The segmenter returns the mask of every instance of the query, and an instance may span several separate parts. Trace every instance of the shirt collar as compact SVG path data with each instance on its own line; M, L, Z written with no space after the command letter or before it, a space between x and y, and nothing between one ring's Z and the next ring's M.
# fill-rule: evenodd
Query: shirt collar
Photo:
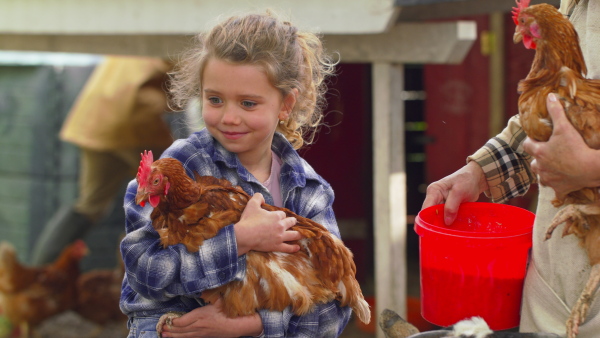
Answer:
M306 185L306 180L320 180L320 178L312 168L301 158L297 152L281 133L275 132L272 144L272 150L283 162L281 170L282 176L281 181L284 188L303 187ZM218 142L212 137L205 128L201 133L205 136L209 136L214 149L213 158L214 162L221 162L228 167L236 170L241 179L244 180L259 183L243 166L240 162L236 154L228 151Z

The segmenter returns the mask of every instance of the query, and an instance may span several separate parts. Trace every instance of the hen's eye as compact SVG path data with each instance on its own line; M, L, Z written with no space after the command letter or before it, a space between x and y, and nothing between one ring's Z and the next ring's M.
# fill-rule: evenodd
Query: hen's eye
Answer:
M154 178L153 185L158 185L159 184L159 180L157 177L155 180Z
M524 18L520 18L519 20L521 24L524 24L525 22Z

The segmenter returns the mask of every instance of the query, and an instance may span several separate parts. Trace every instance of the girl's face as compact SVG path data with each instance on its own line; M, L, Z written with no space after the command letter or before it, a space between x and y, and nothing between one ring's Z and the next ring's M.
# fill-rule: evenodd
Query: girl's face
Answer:
M217 59L211 58L207 63L202 76L202 113L205 124L208 130L227 150L237 154L242 162L257 161L266 156L270 156L271 143L279 120L287 119L295 101L295 96L290 94L284 101L279 90L271 85L261 67L252 65L238 65Z

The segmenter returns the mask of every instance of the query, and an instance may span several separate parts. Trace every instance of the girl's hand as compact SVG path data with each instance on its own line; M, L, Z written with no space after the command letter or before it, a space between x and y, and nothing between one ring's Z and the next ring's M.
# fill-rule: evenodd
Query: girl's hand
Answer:
M195 309L179 318L173 319L172 326L164 325L162 336L165 337L227 337L256 336L260 335L263 329L261 318L258 314L248 316L233 318L229 318L224 315L222 311L222 301L220 298L216 303Z
M301 239L301 235L297 231L287 230L298 222L294 217L287 217L283 211L268 211L261 208L261 204L265 203L264 197L260 193L256 193L249 201L242 214L240 221L234 226L238 248L238 255L242 255L251 250L267 252L280 252L293 253L300 249L299 245L285 243Z
M547 101L547 107L553 123L553 132L548 142L538 142L528 138L524 141L524 150L535 158L531 165L532 170L538 175L540 184L553 188L556 193L556 197L562 200L569 193L585 187L594 187L600 185L600 151L589 148L578 131L574 128L565 115L564 109L554 94L549 94Z
M427 188L426 197L422 209L438 204L445 203L444 208L444 221L446 225L449 225L455 220L460 204L464 202L472 202L477 200L482 192L486 191L488 187L484 172L476 162L472 161L457 171L431 184Z

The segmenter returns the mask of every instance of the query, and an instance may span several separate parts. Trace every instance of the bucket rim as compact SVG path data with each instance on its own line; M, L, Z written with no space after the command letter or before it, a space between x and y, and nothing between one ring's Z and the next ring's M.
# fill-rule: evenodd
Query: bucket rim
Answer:
M419 236L423 236L417 229L421 228L434 233L446 236L469 239L473 238L489 240L500 239L509 239L519 237L528 237L532 235L533 229L531 229L525 232L517 231L498 233L503 236L490 236L488 232L478 232L480 233L464 231L456 230L451 230L452 232L441 231L436 229L443 229L440 227L429 224L425 225L418 223L419 215L415 219L415 223L414 225L415 231Z
M415 218L414 226L415 232L420 236L424 235L418 231L421 228L431 232L443 235L462 238L493 239L508 239L523 236L531 236L533 232L533 222L528 226L521 227L505 232L497 232L493 233L489 232L476 232L460 230L438 226L424 220L421 216L423 211L433 209L437 207L443 206L443 204L438 204L421 210ZM526 209L510 205L486 202L466 202L461 204L461 206L487 205L502 206L505 208L515 208L529 215L535 219L535 214L532 212Z

